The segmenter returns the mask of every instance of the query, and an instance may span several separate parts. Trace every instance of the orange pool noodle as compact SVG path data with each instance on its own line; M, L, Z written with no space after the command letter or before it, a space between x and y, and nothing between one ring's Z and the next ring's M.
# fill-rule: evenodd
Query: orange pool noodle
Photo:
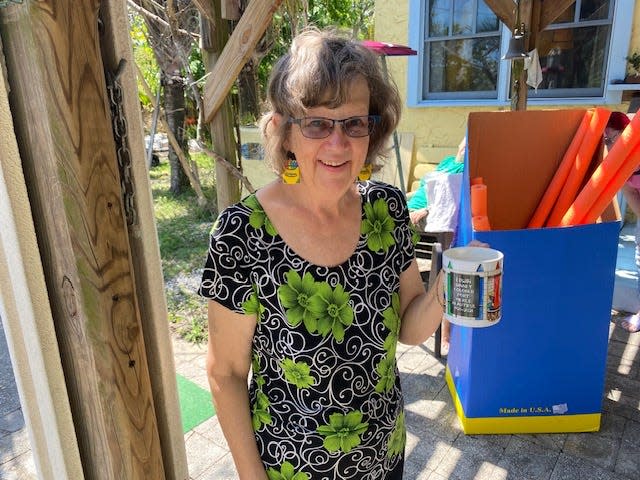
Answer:
M483 177L475 177L470 180L470 185L484 184L483 183Z
M572 167L581 144L588 129L593 113L590 109L585 114L553 177L546 190L528 225L528 228L541 228L545 223L559 195Z
M627 161L628 157L640 142L640 115L635 115L619 137L600 165L596 169L574 201L571 207L562 218L561 225L569 225L585 223L582 220L591 209L600 196L615 176L617 178L618 172Z
M491 230L489 220L487 216L483 216L479 215L478 216L474 216L472 217L472 221L473 229L476 231L487 231Z
M633 173L640 165L640 145L639 143L633 151L632 151L616 174L609 182L579 222L581 224L594 223L602 214L620 189Z
M471 212L473 217L478 216L487 216L487 189L486 185L482 184L474 184L470 186L471 192Z
M574 201L583 181L597 147L602 140L603 134L611 112L604 108L596 107L593 112L589 127L581 143L576 156L575 161L563 186L557 200L546 224L549 227L554 227L559 225L565 214Z

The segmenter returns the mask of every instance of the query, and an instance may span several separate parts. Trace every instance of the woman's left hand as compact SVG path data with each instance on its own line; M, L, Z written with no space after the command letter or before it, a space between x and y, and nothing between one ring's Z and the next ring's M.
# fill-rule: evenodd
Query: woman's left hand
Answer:
M476 247L481 247L488 248L490 244L482 242L476 239L474 239L468 243L467 246Z

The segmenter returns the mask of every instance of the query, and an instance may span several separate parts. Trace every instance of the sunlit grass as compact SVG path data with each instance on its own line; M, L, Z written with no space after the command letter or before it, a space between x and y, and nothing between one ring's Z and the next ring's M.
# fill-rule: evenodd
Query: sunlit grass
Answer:
M177 197L170 193L170 170L167 159L162 158L160 165L151 169L150 177L164 280L169 319L177 332L187 340L197 343L207 340L207 331L206 300L200 297L197 292L208 246L208 235L215 219L210 209L199 207L194 192L190 189ZM191 156L202 172L201 178L205 195L212 200L216 197L213 180L207 182L202 179L213 179L211 161L206 156L197 154Z

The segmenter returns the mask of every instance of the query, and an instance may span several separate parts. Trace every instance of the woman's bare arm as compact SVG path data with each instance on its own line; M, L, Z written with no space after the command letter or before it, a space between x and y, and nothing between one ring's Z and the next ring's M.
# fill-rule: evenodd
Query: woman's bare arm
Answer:
M434 333L440 324L443 314L443 310L437 298L437 288L441 282L441 273L437 276L435 284L426 292L418 268L415 258L410 266L400 275L400 305L401 325L399 341L405 344L414 345L422 343Z
M208 309L209 337L206 364L208 378L218 419L228 444L241 480L267 479L266 473L259 455L252 425L248 391L248 376L251 364L252 339L256 324L256 315L245 315L236 313L210 299Z

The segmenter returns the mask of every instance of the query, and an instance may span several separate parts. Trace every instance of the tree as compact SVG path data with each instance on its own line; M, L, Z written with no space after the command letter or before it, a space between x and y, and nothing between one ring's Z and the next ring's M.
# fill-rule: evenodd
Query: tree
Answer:
M142 15L147 28L148 39L161 73L160 77L164 95L164 105L168 126L188 160L188 139L185 135L185 85L194 85L195 81L190 66L189 58L194 46L194 33L198 32L199 24L199 16L198 11L189 0L129 0L129 4L135 6ZM170 191L175 195L182 193L189 184L189 178L183 169L176 149L170 143L168 156L171 171L170 182ZM194 96L197 102L201 95L197 92Z

